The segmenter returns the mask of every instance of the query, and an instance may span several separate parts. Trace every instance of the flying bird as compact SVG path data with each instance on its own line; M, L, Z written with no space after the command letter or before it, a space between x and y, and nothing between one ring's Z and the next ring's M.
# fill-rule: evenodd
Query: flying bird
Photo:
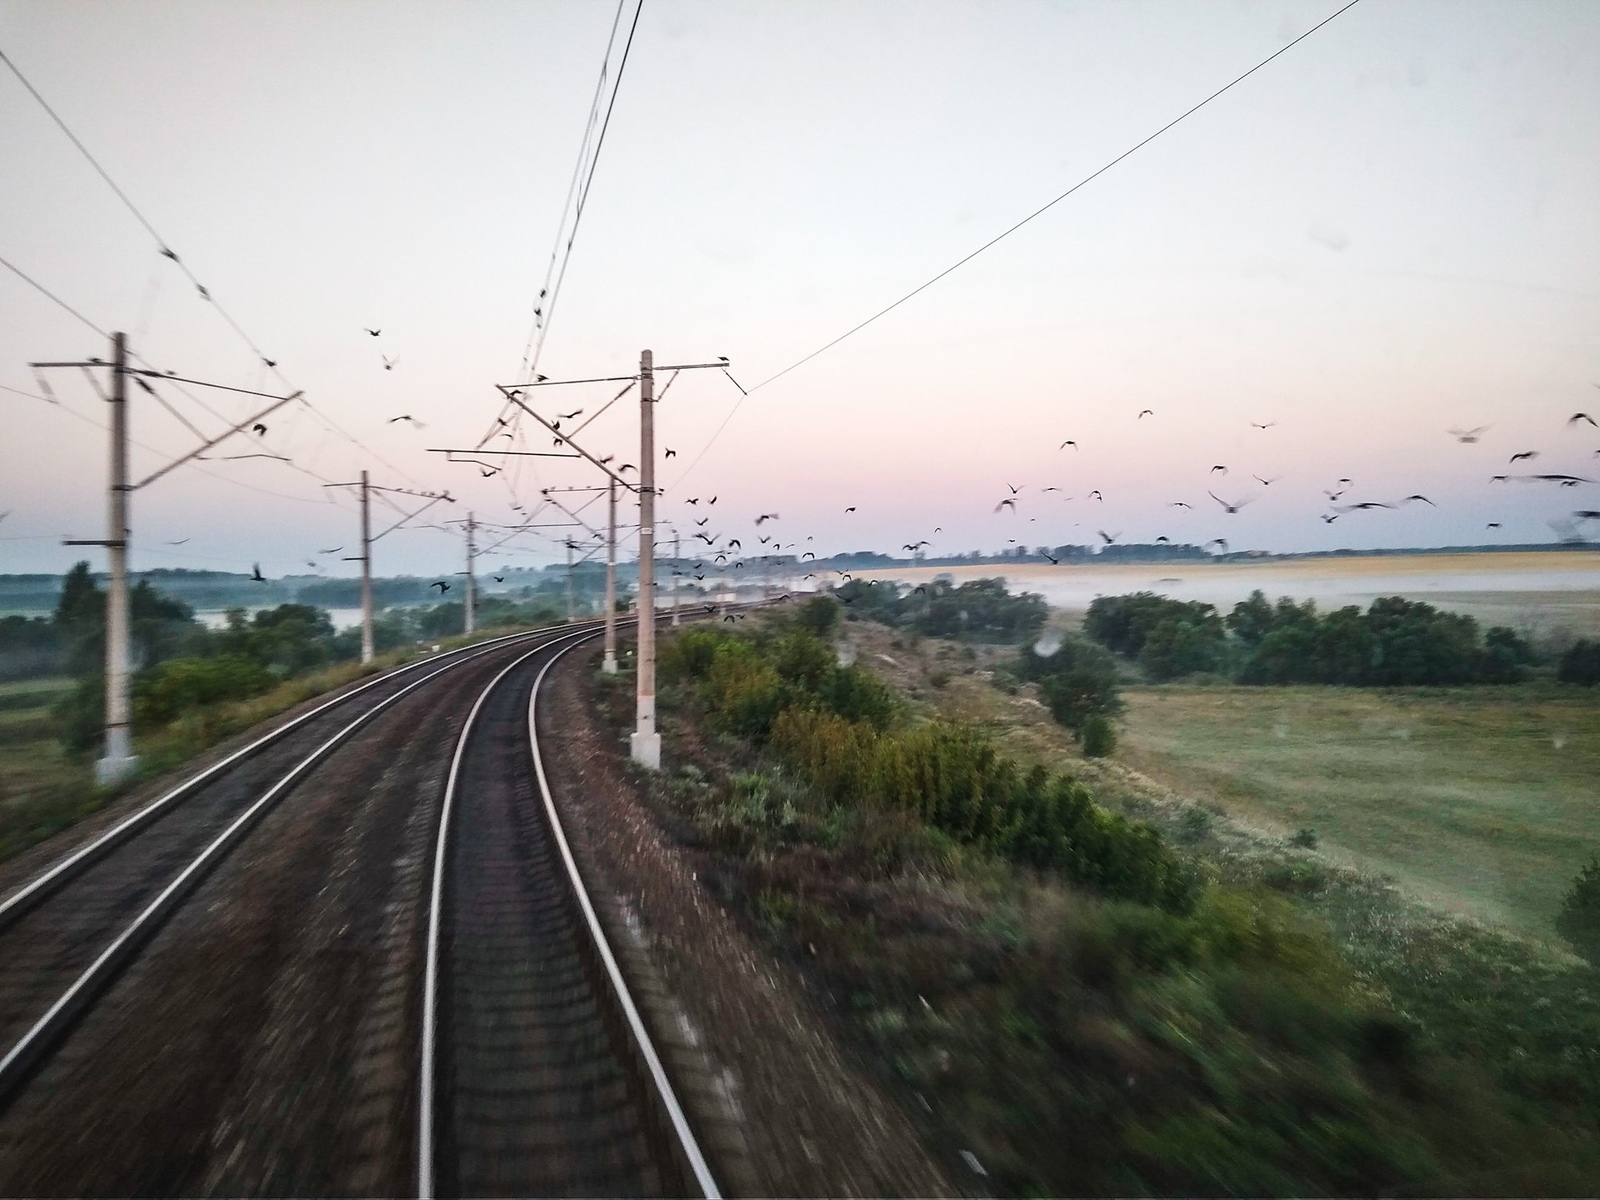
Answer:
M570 420L581 414L585 411L582 407L580 409L568 414L558 414L559 419L564 420Z
M845 508L844 512L848 514L857 511L856 506L850 506Z
M256 433L259 436L263 436L267 431L267 425L258 422L252 426L252 432Z
M709 505L716 505L719 496L713 496L707 501Z
M339 547L337 547L326 549L320 549L318 552L325 555L335 553L343 549L343 545Z
M703 519L699 519L695 521L695 525L702 527L710 522L708 517Z
M440 590L441 596L449 590L451 585L447 582L443 581L436 581L429 586L434 587L438 587Z
M380 356L383 361L385 371L392 370L398 362L398 358L391 360L386 357L388 356Z
M997 504L993 510L996 514L1003 508L1010 507L1014 513L1016 503L1014 499L1007 497Z
M1049 554L1047 551L1041 550L1040 553L1053 565L1059 565L1059 560Z
M1338 519L1338 515L1319 514L1319 518L1326 524L1331 524Z
M378 337L381 333L381 329L374 329L363 327L368 334L374 337Z
M1147 408L1140 411L1136 419L1141 419L1147 415L1153 415L1153 410Z
M1513 454L1508 461L1512 464L1524 460L1530 460L1539 456L1539 451L1528 451Z
M1104 541L1106 545L1112 544L1122 535L1120 531L1116 534L1109 534L1102 530L1097 530L1098 534Z
M1584 412L1575 412L1566 422L1569 426L1574 425L1581 420L1586 421L1593 427L1600 428L1592 416Z
M677 452L670 448L665 448L665 457L669 458L677 456Z
M775 512L773 513L765 513L758 515L754 523L758 526L762 525L765 521L772 519L779 519L779 514Z
M277 361L266 358L263 355L262 362L270 368L274 368L278 365Z
M1252 477L1254 478L1264 486L1269 486L1273 483L1279 481L1282 477L1274 477L1270 479L1264 478L1258 475L1253 474Z
M187 537L180 540L167 542L166 544L174 546L185 544L192 538ZM5 516L10 514L0 514L0 520L3 520Z
M1103 494L1097 489L1093 489L1087 494L1090 496L1103 503L1104 499Z
M1221 505L1222 505L1226 513L1235 514L1239 512L1241 508L1251 502L1250 498L1231 503L1215 495L1215 493L1208 491L1208 494Z
M1228 547L1228 543L1226 539L1222 538L1218 538L1206 543L1207 547L1214 545L1219 546L1223 553L1227 553Z
M1252 427L1258 429L1263 430L1275 426L1276 422L1259 423L1251 422Z
M1486 525L1486 529L1495 529L1501 527L1501 522L1490 522Z
M1396 505L1380 502L1372 502L1368 501L1341 506L1335 511L1342 513L1378 509L1393 509Z
M427 427L411 415L407 414L391 418L386 423L395 423L403 421L407 422L419 429ZM508 437L512 435L507 434Z
M178 255L169 248L163 246L159 252L162 256L175 262L179 261Z
M500 576L492 576L493 580L498 583L503 583L506 577Z
M1157 543L1170 543L1170 538L1165 535L1160 535L1155 539Z
M1185 509L1192 509L1192 505L1186 502L1179 501L1169 503L1168 507L1177 507Z
M1453 429L1446 431L1452 436L1456 438L1459 443L1466 444L1473 444L1478 442L1481 436L1491 426L1480 426L1469 430Z
M264 582L266 581L260 569L259 563L253 564L252 581Z
M1063 442L1058 448L1058 450L1070 445L1076 450L1079 449L1078 444L1073 440L1070 439Z
M1435 503L1425 496L1420 494L1413 494L1403 498L1399 503L1403 504L1415 501L1419 501L1427 503L1433 507L1438 507Z

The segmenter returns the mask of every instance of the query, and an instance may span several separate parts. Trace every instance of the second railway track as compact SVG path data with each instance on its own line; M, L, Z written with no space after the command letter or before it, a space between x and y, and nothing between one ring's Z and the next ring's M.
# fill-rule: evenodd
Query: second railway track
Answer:
M409 755L412 776L429 760L420 747L436 721L434 759L446 754L455 727L484 680L531 645L565 640L586 630L568 627L505 639L390 674L316 708L176 790L72 854L40 886L12 894L0 914L0 1094L10 1107L0 1117L0 1192L196 1191L208 1185L176 1161L194 1156L158 1146L164 1135L183 1125L183 1103L159 1090L163 1074L194 1096L219 1095L223 1067L210 1049L187 1057L179 1051L203 1017L174 999L167 977L190 969L239 976L248 954L181 966L175 963L163 927L197 923L188 909L207 907L208 877L240 842L252 849L260 839L244 837L262 820L292 827L296 816L279 812L279 801L303 790L338 793L343 778L352 810L388 793L391 822L416 806L415 780L388 768ZM116 1124L142 1105L146 1136L155 1112L166 1125L149 1151L83 1154L84 1145L117 1142ZM214 1031L227 1041L251 1009L240 993L229 1011L216 1012ZM118 1087L117 1070L142 1045L146 1062ZM108 1015L97 1011L96 999L108 989L127 993ZM159 948L170 951L152 966L143 960ZM321 808L338 817L342 806L324 801ZM200 905L183 901L198 889ZM428 712L437 693L439 713Z

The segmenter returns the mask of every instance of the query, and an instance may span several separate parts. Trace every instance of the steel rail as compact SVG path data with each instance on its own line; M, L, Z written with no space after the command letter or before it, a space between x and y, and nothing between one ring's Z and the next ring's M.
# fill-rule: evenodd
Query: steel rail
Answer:
M280 726L182 782L100 835L56 862L38 876L0 901L0 932L4 930L63 885L149 824L198 788L327 711L408 673L453 657L453 665L477 656L471 652L497 647L511 641L547 633L558 627L543 627L474 644L399 667L332 698Z
M645 1062L660 1101L666 1113L705 1200L720 1200L721 1194L635 1004L581 878L553 800L543 764L536 723L536 706L540 688L551 667L579 643L575 642L555 652L536 676L530 694L528 712L528 732L534 768L550 827L586 923L635 1042L636 1048Z
M532 763L541 792L546 818L588 931L635 1046L646 1067L657 1097L701 1192L709 1200L720 1200L721 1192L678 1099L610 947L576 865L547 782L535 724L535 707L541 686L551 667L570 651L599 635L593 631L573 636L550 657L533 681L529 699L528 729ZM492 692L513 670L534 655L560 644L559 638L526 653L500 672L479 696L459 736L447 784L436 849L427 941L420 1078L418 1148L418 1197L431 1200L435 1197L434 1130L440 948L449 824L465 751L478 714Z
M560 641L559 637L527 652L502 669L478 696L458 736L446 784L435 851L424 968L424 986L419 1078L418 1157L418 1195L425 1200L431 1200L434 1189L434 1100L437 1048L439 959L448 837L462 761L479 713L495 688L510 672L533 655ZM580 640L596 636L596 631L572 635Z
M217 836L140 912L14 1044L0 1060L0 1107L6 1103L55 1043L202 880L220 862L281 797L318 764L368 722L419 687L473 660L506 647L504 643L550 633L549 628L513 635L463 649L470 651L413 681L383 699L320 744L262 794ZM590 629L567 636L598 636L598 630ZM562 640L559 632L541 645ZM436 665L435 658L416 665Z

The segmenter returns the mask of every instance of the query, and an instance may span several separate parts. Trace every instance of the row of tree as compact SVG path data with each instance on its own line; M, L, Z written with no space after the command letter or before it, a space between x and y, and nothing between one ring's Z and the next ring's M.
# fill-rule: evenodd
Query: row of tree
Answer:
M360 657L360 629L336 630L327 611L302 603L287 603L249 614L242 607L228 610L221 628L207 628L187 605L140 581L129 593L135 726L144 729L159 726L199 707L260 694L286 678ZM97 745L103 719L106 598L84 562L66 575L56 609L50 618L7 618L0 622L0 656L10 670L36 674L70 674L78 684L59 709L63 742L70 751L83 754ZM426 607L389 609L374 620L374 646L379 653L461 632L464 624L463 604L454 602ZM485 597L477 607L480 626L551 624L559 618L553 605L545 601L521 603L502 597Z
M1003 579L980 579L957 586L949 579L941 578L902 592L895 584L850 580L833 591L848 612L926 636L1010 643L1037 638L1048 617L1048 607L1043 597L1032 593L1009 594Z
M1418 686L1516 682L1536 659L1530 643L1506 626L1481 631L1475 618L1397 596L1376 598L1365 611L1354 605L1320 613L1314 601L1297 602L1286 596L1273 603L1258 589L1224 616L1212 604L1171 599L1145 592L1093 600L1082 628L1089 639L1137 662L1149 678L1158 682L1196 673L1222 674L1256 684L1318 683L1363 686Z

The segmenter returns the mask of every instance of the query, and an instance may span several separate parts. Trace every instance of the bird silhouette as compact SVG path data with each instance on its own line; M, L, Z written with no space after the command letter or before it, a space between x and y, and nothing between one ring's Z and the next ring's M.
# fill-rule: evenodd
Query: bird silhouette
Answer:
M677 457L677 452L670 448L666 448L664 455L666 458Z
M502 576L492 576L493 580L498 583L503 583L506 577Z
M1226 474L1228 470L1227 466L1223 465L1213 465L1210 469L1210 473L1217 473Z
M368 334L374 337L379 337L382 329L374 329L363 327Z
M687 498L685 502L690 505L697 505L699 502L699 498Z
M1058 450L1070 445L1076 450L1079 449L1078 444L1073 440L1070 439L1063 442L1058 448Z
M1157 543L1170 543L1170 538L1164 535L1160 535L1155 539Z
M335 553L342 550L343 546L325 549L320 549L318 552L325 555Z
M192 538L187 537L180 540L167 542L166 544L174 546L185 544ZM9 513L4 514L0 514L0 520L3 520Z
M1059 565L1059 560L1050 555L1048 552L1041 549L1040 553L1045 558L1053 565Z
M256 433L259 436L263 436L267 431L267 425L258 422L252 426L252 432Z
M1269 486L1273 483L1279 481L1282 477L1274 477L1270 479L1264 478L1258 475L1251 475L1264 486Z
M433 587L439 587L441 596L450 590L450 584L443 581L436 581L428 586Z
M1116 534L1109 534L1102 530L1096 530L1106 545L1112 544L1122 535L1120 531Z
M1473 444L1478 442L1482 434L1491 427L1486 425L1467 430L1453 428L1447 431L1452 436L1461 444Z
M708 505L716 505L719 496L713 496L707 501Z
M1338 519L1338 514L1329 515L1325 514L1319 514L1319 518L1326 524L1331 524Z
M559 419L564 420L570 420L586 411L582 408L579 409L567 414L558 414Z
M1228 547L1228 543L1226 539L1222 538L1218 538L1206 543L1207 547L1214 545L1219 546L1223 553L1227 553Z
M197 283L196 285L198 293L202 299L209 301L211 298L209 291L205 286Z
M1092 497L1101 502L1105 501L1103 495L1098 489L1093 489L1088 494L1088 496Z
M1412 494L1401 499L1399 503L1403 504L1415 501L1420 501L1428 504L1433 507L1438 507L1435 503L1425 496L1420 494Z
M702 527L709 523L709 517L707 518L699 519L695 521L695 525Z
M857 511L856 506L847 506L844 511L846 513L853 513Z
M252 577L252 581L264 582L266 581L260 569L259 563L253 564Z
M278 365L277 361L266 358L263 356L262 360L264 364L270 368L274 368Z
M164 246L159 251L160 255L169 259L175 262L180 262L179 258L174 251Z
M1251 422L1252 427L1258 429L1263 430L1275 426L1276 422L1259 423Z
M1369 501L1340 506L1336 510L1340 514L1356 511L1363 511L1377 509L1394 509L1395 505L1382 502L1373 502Z
M1192 509L1192 505L1186 502L1180 501L1175 502L1170 502L1168 506L1171 507L1177 507L1185 509Z
M1009 507L1014 513L1016 503L1014 499L1007 497L997 504L993 510L996 514L1003 508Z
M1586 421L1593 427L1600 428L1592 416L1582 411L1573 413L1568 419L1566 423L1570 426L1575 425L1580 421Z
M1008 482L1006 485L1010 491L1011 495L1015 496L1020 492L1021 488L1018 486L1010 485Z
M1539 451L1528 451L1513 454L1508 461L1513 464L1519 461L1527 460L1531 460L1539 456Z
M1501 522L1490 522L1486 525L1486 529L1495 529L1501 527Z
M779 519L779 514L775 512L773 513L765 513L758 515L754 523L758 526L762 525L765 521L773 519Z
M1153 410L1147 408L1140 411L1136 419L1141 419L1145 416L1149 415L1153 415Z
M379 356L383 359L384 369L387 371L392 370L394 366L398 364L398 358L391 360L386 357L388 356Z
M1250 498L1235 502L1228 502L1208 491L1208 494L1221 505L1226 513L1235 514L1239 512L1241 508L1251 502Z
M387 423L407 422L419 429L427 427L422 423L410 415L402 415L394 418L390 418ZM512 436L508 434L504 436Z

